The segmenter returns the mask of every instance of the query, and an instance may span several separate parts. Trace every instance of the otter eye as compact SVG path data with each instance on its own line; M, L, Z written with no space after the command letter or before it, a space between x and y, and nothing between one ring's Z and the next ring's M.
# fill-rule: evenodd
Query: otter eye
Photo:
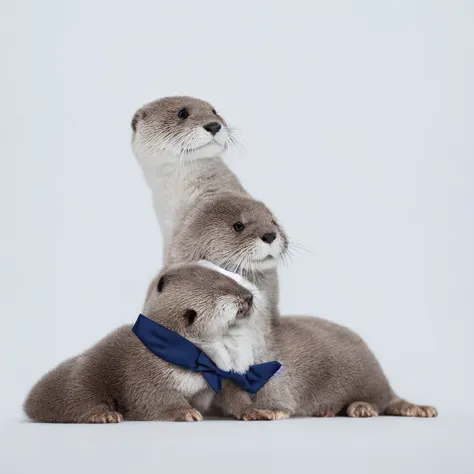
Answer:
M189 113L187 109L185 108L181 108L178 113L178 117L181 119L185 119L189 117Z
M212 109L212 113L215 115L217 115L217 113L215 109Z
M233 226L234 230L237 232L241 232L245 229L245 225L242 222L238 221Z
M187 309L184 314L184 318L187 320L188 324L189 325L193 324L195 319L197 315L197 313L195 310L191 309Z

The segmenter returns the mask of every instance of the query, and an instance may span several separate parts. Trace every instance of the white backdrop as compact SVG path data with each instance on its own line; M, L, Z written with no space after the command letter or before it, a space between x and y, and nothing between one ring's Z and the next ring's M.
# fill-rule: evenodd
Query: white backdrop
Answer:
M209 100L240 133L246 152L230 158L229 163L253 195L265 201L284 224L292 239L310 251L296 254L290 266L281 270L282 312L319 315L347 325L358 331L376 352L398 393L412 400L437 405L441 414L474 412L472 375L474 318L474 92L474 3L467 1L231 2L84 1L2 2L1 146L1 334L2 416L20 418L23 397L37 378L64 358L82 351L118 325L134 320L141 307L148 282L160 268L162 242L146 186L130 149L130 120L136 108L162 95L187 94Z

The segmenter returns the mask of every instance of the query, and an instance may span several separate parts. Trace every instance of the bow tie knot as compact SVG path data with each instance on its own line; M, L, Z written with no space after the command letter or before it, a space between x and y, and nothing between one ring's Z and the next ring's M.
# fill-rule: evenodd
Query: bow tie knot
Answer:
M247 392L254 394L280 369L281 365L279 362L275 361L250 366L247 372L243 374L231 371L225 371L219 368L205 353L201 352L198 358L196 370L202 373L208 383L215 392L220 392L222 389L222 379L230 380Z

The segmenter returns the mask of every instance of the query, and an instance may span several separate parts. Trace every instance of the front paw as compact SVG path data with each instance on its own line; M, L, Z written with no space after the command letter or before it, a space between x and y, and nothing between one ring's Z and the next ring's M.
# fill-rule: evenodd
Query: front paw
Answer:
M169 414L166 418L167 421L188 422L198 421L202 421L203 418L200 412L194 409L183 409L181 410L177 410Z
M123 418L122 414L115 411L105 410L98 410L87 414L82 420L81 418L81 423L99 424L114 423L118 423L122 422Z
M252 408L243 412L239 419L246 421L266 421L281 420L289 417L290 415L288 412L280 410L270 410L256 409Z

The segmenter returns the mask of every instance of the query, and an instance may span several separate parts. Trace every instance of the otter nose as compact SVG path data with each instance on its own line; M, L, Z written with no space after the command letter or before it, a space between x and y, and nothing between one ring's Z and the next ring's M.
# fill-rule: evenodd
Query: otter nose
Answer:
M253 301L253 295L252 293L248 293L244 298L244 301L249 305L251 305Z
M261 238L263 241L269 244L271 244L276 238L276 233L274 232L268 232L270 233L265 233Z
M215 134L221 129L221 125L219 123L215 122L211 122L203 126L204 129L209 132L213 135L217 135Z

